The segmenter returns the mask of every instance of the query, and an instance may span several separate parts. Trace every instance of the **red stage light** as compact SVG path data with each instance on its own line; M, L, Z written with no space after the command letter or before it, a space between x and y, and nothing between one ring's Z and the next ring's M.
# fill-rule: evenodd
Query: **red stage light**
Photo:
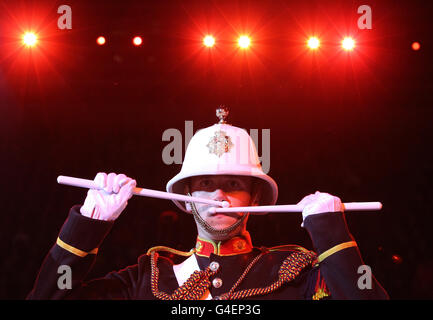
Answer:
M99 36L96 41L98 45L103 45L107 42L106 41L105 37L101 36Z
M319 48L320 44L320 40L316 37L310 37L307 42L307 45L309 48L314 50Z
M143 41L141 37L137 36L133 38L133 41L132 41L135 46L139 46L141 45Z
M420 43L418 42L413 42L412 45L412 49L416 51L420 49Z
M28 47L32 47L36 45L38 41L38 39L35 33L31 32L27 32L23 35L22 40L23 44Z
M244 49L248 48L251 44L251 40L249 36L243 35L238 38L238 45L239 47Z
M205 36L203 40L203 44L207 47L213 47L215 44L215 38L213 36L209 35Z
M342 48L347 51L349 51L353 50L355 46L355 40L349 37L345 37L342 41Z
M391 258L393 262L393 263L397 264L401 264L403 261L402 257L400 255L396 254L394 254L394 256L393 254Z

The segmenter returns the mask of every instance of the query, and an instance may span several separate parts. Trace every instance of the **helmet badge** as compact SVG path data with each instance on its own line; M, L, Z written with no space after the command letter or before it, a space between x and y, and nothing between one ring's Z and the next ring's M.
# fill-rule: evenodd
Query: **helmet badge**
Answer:
M220 157L225 153L229 152L233 144L231 140L230 136L227 135L225 131L220 130L215 132L214 136L212 137L207 145L209 149L209 153L212 153Z

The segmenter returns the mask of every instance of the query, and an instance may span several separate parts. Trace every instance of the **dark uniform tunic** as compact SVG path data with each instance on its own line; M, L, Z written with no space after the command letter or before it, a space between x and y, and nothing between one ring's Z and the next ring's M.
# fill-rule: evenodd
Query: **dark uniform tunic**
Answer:
M201 276L213 299L234 297L227 292L238 294L237 299L387 299L388 295L372 275L371 288L359 289L358 282L360 275L357 270L363 262L355 242L348 230L344 215L338 212L313 215L307 217L303 223L309 233L317 254L296 246L283 246L272 248L253 248L248 234L218 243L198 238L196 246L189 255L194 254L201 272L197 277ZM80 206L73 206L61 230L57 242L50 250L43 263L33 288L27 299L154 299L171 297L176 290L185 292L194 290L186 284L179 289L179 284L173 269L173 261L163 255L163 249L176 253L175 250L156 248L150 253L140 256L137 264L118 271L109 273L105 277L85 282L84 280L96 258L97 250L114 223L83 217L79 212ZM60 276L57 269L62 265L70 266L72 273L72 289L59 289L58 280ZM322 262L312 258L325 252L327 256ZM181 295L181 299L189 299Z

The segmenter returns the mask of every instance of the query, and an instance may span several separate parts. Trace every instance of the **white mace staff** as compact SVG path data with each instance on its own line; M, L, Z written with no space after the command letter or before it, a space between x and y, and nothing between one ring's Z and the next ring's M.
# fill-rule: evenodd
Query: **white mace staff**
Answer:
M226 201L217 201L196 197L148 189L136 187L132 190L134 195L156 198L189 202L195 202L209 204L223 208L210 208L210 211L215 213L238 212L248 212L252 214L264 214L272 212L303 212L303 206L297 205L282 205L260 206L236 207L230 207L230 204ZM61 184L91 189L101 189L91 180L65 176L58 176L57 181L60 185ZM349 203L343 203L344 211L376 211L382 209L382 203L378 202L351 202Z
M226 201L217 201L195 197L154 190L136 187L132 190L134 195L156 198L182 201L203 203L221 207L230 207L229 203ZM91 189L101 189L95 184L93 180L90 180L72 177L66 176L58 176L57 181L60 185L61 184L73 186Z
M268 206L254 206L242 207L210 208L209 211L213 213L243 212L248 212L257 215L270 213L289 212L302 212L305 207L298 205L272 205ZM379 202L351 202L349 203L342 203L344 211L374 211L382 209L382 204Z

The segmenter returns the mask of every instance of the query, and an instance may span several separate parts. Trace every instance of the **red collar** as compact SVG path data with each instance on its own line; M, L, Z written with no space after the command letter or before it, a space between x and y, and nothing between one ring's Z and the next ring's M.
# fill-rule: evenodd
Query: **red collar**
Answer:
M204 256L209 257L211 253L221 256L228 256L247 253L252 251L252 247L253 248L250 236L248 232L244 232L246 233L224 241L215 241L204 239L197 237L196 248L195 246L196 252L199 256Z

